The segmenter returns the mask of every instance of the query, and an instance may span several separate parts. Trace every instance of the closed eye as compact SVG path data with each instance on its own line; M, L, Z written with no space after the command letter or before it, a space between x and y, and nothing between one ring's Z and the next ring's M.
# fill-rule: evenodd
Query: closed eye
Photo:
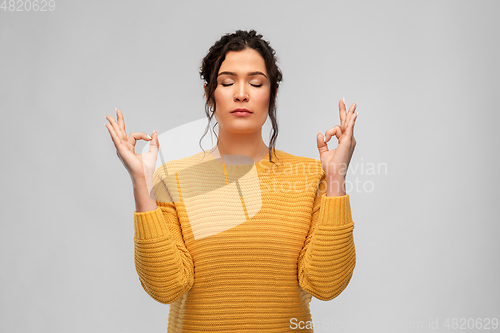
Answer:
M221 84L222 86L227 87L232 85L232 83L228 84ZM262 87L262 84L258 85L251 84L252 86L257 87Z

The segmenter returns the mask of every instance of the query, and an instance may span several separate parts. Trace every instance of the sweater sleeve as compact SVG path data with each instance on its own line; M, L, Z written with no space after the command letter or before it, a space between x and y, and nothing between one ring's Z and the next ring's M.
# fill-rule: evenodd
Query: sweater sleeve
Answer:
M326 175L322 169L322 176L319 184L324 183L318 189L313 206L311 220L311 226L298 259L298 278L300 287L313 296L326 302L338 296L347 286L352 276L356 261L356 256L353 235L354 224L352 220L349 200L349 196L331 197L326 197Z
M154 299L163 304L171 304L181 297L184 293L191 289L194 282L194 267L192 258L185 245L175 205L163 181L156 171L154 177L154 193L158 208L152 211L142 212L134 211L134 226L135 230L134 243L135 266L142 286L147 293Z

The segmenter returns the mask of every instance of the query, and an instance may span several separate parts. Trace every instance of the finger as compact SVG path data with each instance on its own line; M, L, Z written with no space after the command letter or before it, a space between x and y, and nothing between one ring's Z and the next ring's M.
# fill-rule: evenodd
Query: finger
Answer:
M122 141L120 137L117 134L113 127L109 124L105 123L105 125L109 132L115 146L118 150L118 147L121 143Z
M136 141L141 140L150 141L152 138L145 133L143 132L133 132L135 133L131 133L128 139L128 142L133 146L135 146L136 142Z
M337 125L332 128L326 131L325 133L324 140L325 144L334 136L336 136L338 140L339 139L343 132L340 126L338 125Z
M350 121L346 130L345 133L349 138L351 138L353 137L354 127L355 122L357 118L358 114L356 111L351 117Z
M346 111L345 100L344 98L339 101L339 113L341 122L340 125L342 127L345 121L346 117Z
M107 114L106 118L110 123L116 133L116 134L122 141L127 139L127 138L118 125L114 118L108 115Z
M345 122L343 127L342 128L343 131L345 132L350 122L351 121L354 114L354 111L357 106L354 102L349 108L349 109L346 116L346 122Z
M126 134L124 118L123 113L122 114L121 110L115 108L117 114L117 118L119 127L123 132L126 138L127 135Z

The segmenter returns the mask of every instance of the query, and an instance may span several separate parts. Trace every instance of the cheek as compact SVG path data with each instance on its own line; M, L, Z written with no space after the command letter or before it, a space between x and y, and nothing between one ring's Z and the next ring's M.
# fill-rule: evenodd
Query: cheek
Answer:
M225 105L231 102L232 102L232 97L229 90L223 91L225 90L217 89L214 92L214 98L217 105L223 107L223 105Z
M269 91L265 92L263 92L260 94L256 96L258 103L263 107L267 109L268 105L269 105L270 95Z
M219 89L215 89L214 93L214 97L216 104L220 104L221 99L220 95L220 91Z

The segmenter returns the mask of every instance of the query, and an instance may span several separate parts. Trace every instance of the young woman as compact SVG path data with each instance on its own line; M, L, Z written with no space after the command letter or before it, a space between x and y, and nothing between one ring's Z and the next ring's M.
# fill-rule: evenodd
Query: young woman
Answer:
M154 299L170 306L168 332L285 332L289 331L314 332L309 305L312 296L325 301L333 299L345 289L351 278L356 260L349 197L345 192L345 176L355 145L353 130L357 116L355 103L347 110L343 100L339 101L340 124L327 130L325 134L317 133L317 146L321 160L292 155L274 147L278 131L276 117L276 97L282 74L276 63L275 51L256 31L239 31L225 35L210 48L202 63L200 74L205 81L206 113L209 123L214 116L219 126L217 146L190 157L168 162L155 170L159 144L156 129L150 137L144 133L131 133L127 139L123 114L117 109L117 121L107 115L110 124L106 124L121 160L132 178L136 205L134 215L136 268L142 287ZM262 139L262 128L268 116L271 120L273 129L269 147ZM135 154L134 149L137 140L151 141L148 154ZM329 150L327 143L334 135L338 140L338 148Z

